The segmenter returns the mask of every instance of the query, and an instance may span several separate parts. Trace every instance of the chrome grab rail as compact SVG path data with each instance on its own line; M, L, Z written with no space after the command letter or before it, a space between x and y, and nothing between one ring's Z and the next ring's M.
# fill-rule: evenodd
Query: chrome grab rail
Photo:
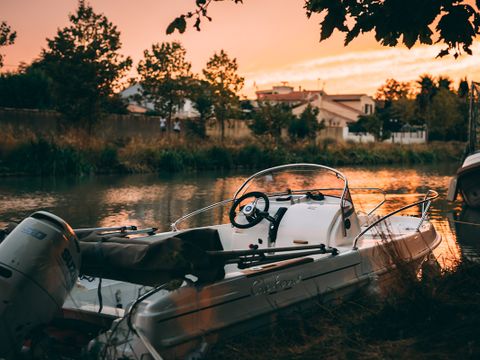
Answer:
M373 190L377 191L383 195L383 200L379 202L376 206L367 213L368 216L372 215L372 214L386 202L386 193L383 189L374 187L351 187L348 189L353 190Z
M185 220L201 213L212 209L229 203L234 201L232 200L234 199L228 199L210 205L200 209L194 211L183 216L178 219L173 223L170 225L171 229L171 231L175 232L178 231L177 225Z
M357 248L357 244L358 240L374 227L388 218L396 214L405 210L421 204L422 206L422 215L415 231L419 231L420 227L424 221L428 213L428 209L430 208L431 202L439 196L438 192L434 190L428 190L423 199L419 201L413 203L402 207L378 219L368 226L363 230L354 238L353 243L353 249L356 250ZM433 195L429 197L429 194Z

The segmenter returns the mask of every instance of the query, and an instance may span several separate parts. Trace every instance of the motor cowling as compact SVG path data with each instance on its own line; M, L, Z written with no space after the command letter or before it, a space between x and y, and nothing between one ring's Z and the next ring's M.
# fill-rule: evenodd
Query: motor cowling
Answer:
M13 358L17 356L27 335L35 329L50 322L56 312L60 310L67 296L78 278L81 258L79 244L73 229L64 221L60 218L47 212L40 211L23 220L0 244L0 358Z

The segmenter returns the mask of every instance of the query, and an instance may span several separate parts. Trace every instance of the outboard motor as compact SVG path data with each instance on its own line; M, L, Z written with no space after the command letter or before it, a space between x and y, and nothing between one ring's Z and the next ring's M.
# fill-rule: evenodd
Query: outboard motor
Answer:
M18 356L26 336L35 328L49 323L57 311L59 311L77 279L80 267L80 250L77 238L72 228L60 218L47 212L40 211L23 220L0 244L0 358L12 359Z

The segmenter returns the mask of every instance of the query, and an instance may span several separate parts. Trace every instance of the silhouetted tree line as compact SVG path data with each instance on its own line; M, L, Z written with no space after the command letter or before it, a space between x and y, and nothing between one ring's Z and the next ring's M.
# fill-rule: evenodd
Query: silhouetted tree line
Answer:
M254 134L261 137L268 137L276 142L281 141L282 135L287 133L291 141L308 139L314 143L318 131L325 128L324 121L318 121L319 109L308 104L302 113L298 116L293 114L291 105L284 103L273 103L266 101L264 102L259 102L258 107L252 110L251 115L252 120L249 126Z
M76 12L69 15L70 25L58 31L55 37L47 40L47 46L32 64L21 66L18 71L0 75L0 106L18 108L55 109L62 114L66 125L71 125L91 131L96 123L107 113L127 113L127 100L120 97L119 90L125 87L125 76L132 66L132 60L118 53L121 47L120 33L105 15L96 13L84 0L80 0ZM201 75L191 73L191 64L186 59L186 51L179 42L166 42L161 44L153 44L151 48L144 51L144 57L137 66L138 79L130 79L130 82L138 81L141 86L141 91L136 100L140 102L148 101L154 104L154 113L167 119L169 126L174 115L187 99L191 100L199 115L197 121L189 125L190 130L200 136L205 137L207 122L211 119L217 119L224 135L225 121L239 113L241 108L237 93L243 87L244 79L237 74L238 67L236 59L231 59L223 50L213 55L204 68ZM0 23L0 47L13 43L16 34L4 23Z
M369 132L379 139L389 138L392 132L396 132L415 127L426 128L429 140L456 140L465 141L467 136L469 96L469 88L467 79L461 80L457 89L454 89L452 80L445 76L434 77L425 73L415 82L399 82L394 79L388 79L378 90L376 94L377 105L375 114L361 116L358 121L349 126L350 132Z
M17 72L0 75L0 107L55 109L62 113L67 123L91 131L97 121L106 113L125 113L127 104L117 93L126 85L125 76L132 66L132 60L119 54L121 46L120 33L104 14L97 14L85 0L80 0L76 13L69 15L70 25L60 29L52 39L47 39L47 46L32 64L22 66ZM249 117L253 119L251 127L255 135L265 135L278 140L285 129L292 139L312 138L323 125L317 121L316 109L309 107L299 117L295 117L287 106L264 103L255 108L247 102L241 102L237 95L245 80L237 74L238 66L223 50L213 55L200 74L191 74L191 64L186 59L186 51L178 41L153 45L144 52L144 57L137 66L138 80L142 88L137 101L148 101L154 104L155 113L167 119L169 126L174 115L187 99L191 100L199 115L195 122L189 122L189 131L205 138L207 122L213 119L219 122L223 137L226 120L235 117ZM471 39L479 32L480 22L477 9L463 1L430 2L419 9L417 1L399 2L400 7L394 2L362 1L364 2L305 0L307 15L323 13L321 39L328 38L335 29L345 33L347 44L361 32L375 31L377 40L386 45L395 46L402 35L403 42L410 48L415 42L432 43L431 23L436 22L440 40L449 46L441 55L451 49L457 56L461 50L470 53ZM463 80L458 90L454 91L450 80L446 77L434 78L426 74L417 82L418 90L410 83L399 83L391 78L378 92L379 105L375 114L361 117L359 121L351 126L351 131L369 131L379 138L383 138L407 125L427 127L430 139L449 140L454 139L463 140L466 135L468 84ZM167 29L168 34L177 30L184 32L187 18L196 18L195 27L199 29L201 19L205 17L209 1L196 1L197 9L176 19ZM0 47L14 43L16 33L3 21L0 25ZM345 23L347 15L353 18L352 26ZM418 14L415 18L403 16L405 12Z

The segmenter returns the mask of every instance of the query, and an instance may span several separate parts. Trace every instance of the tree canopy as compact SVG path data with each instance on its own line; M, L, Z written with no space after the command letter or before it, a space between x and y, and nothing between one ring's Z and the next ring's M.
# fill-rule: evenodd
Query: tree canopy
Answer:
M413 127L426 129L430 140L466 140L467 131L468 105L469 91L467 79L460 80L457 92L453 88L452 80L445 76L434 77L428 74L424 74L416 81L401 83L393 79L389 79L378 89L377 96L381 101L377 102L377 108L374 114L360 116L358 121L349 125L350 132L368 132L374 135L377 139L389 137L392 132L405 131ZM401 90L408 87L408 91ZM412 88L415 83L416 89Z
M71 25L59 30L53 39L47 39L48 47L42 51L41 58L38 66L42 67L52 81L52 91L56 99L57 108L65 117L69 121L73 121L91 131L92 127L101 115L103 106L109 102L119 81L126 73L131 66L131 59L122 57L118 51L121 47L120 33L105 15L95 13L92 7L81 0L75 13L69 16Z
M396 46L400 42L410 48L418 42L424 44L442 43L446 47L437 55L441 57L451 53L456 58L463 52L472 55L471 47L474 39L480 32L480 0L476 0L474 6L470 0L304 0L304 8L308 18L315 14L323 15L320 25L320 41L327 39L337 30L345 34L345 46L362 33L374 32L376 41L385 46ZM212 2L224 0L195 0L194 9L175 18L166 29L167 35L177 30L181 33L185 32L188 19L194 19L193 27L200 31L201 21L205 19L212 21L208 14L208 7ZM242 3L242 0L229 0L235 3Z
M13 44L16 38L16 32L12 30L10 26L4 21L3 20L0 24L0 47L1 47ZM3 56L4 55L0 54L0 69L3 65Z
M224 136L225 121L232 115L239 100L237 94L243 86L244 82L244 78L237 74L238 69L238 65L235 58L230 59L226 52L222 50L219 53L215 53L210 59L203 70L203 74L206 81L210 84L212 91L215 118L220 122L222 141Z
M144 59L140 61L137 70L139 75L143 98L153 102L156 110L167 119L170 127L172 117L175 111L184 103L188 84L191 78L191 63L186 60L186 51L182 45L178 42L165 42L161 44L153 44L150 50L144 50Z

